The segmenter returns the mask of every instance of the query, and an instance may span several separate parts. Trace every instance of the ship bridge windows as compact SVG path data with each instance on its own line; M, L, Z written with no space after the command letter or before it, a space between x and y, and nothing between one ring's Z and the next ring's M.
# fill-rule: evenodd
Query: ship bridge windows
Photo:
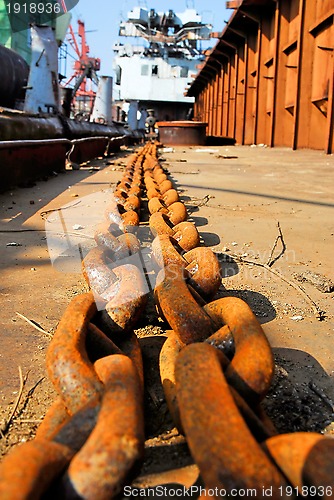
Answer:
M145 64L141 65L141 75L144 76L148 76L149 70L149 66L148 64Z
M181 77L182 78L188 78L188 72L189 70L187 66L181 66L177 65L175 66L171 66L170 71L170 76L177 78Z
M180 77L183 78L188 78L188 67L184 66L181 66L180 69Z
M116 84L116 85L120 85L121 83L122 69L118 64L115 68Z
M141 76L150 76L148 75L154 76L158 76L159 71L158 70L158 65L153 64L153 65L146 64L142 64L141 67Z

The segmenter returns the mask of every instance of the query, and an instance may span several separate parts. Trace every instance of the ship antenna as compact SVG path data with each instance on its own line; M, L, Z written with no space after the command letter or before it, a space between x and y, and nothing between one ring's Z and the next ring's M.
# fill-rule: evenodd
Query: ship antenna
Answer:
M195 0L186 0L186 8L189 9L195 9Z
M138 0L138 6L145 7L143 8L148 8L147 4L147 0Z

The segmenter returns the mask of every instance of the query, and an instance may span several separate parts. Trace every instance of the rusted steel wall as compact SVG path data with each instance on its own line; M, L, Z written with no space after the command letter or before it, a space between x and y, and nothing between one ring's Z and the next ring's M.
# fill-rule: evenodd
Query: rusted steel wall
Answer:
M286 146L295 149L300 148L323 149L330 154L334 151L333 116L333 53L334 39L333 16L333 0L279 0L275 3L270 0L234 0L227 3L235 9L216 45L209 54L188 91L188 96L195 96L195 120L208 122L207 134L220 137L227 136L233 138L240 144L266 144L272 146Z

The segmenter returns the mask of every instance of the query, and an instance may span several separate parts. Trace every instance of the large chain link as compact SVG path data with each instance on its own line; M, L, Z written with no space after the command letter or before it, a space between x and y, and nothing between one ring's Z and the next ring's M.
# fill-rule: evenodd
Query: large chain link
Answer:
M95 229L95 246L83 259L83 273L91 291L75 297L64 313L47 353L47 368L58 395L39 428L35 439L16 448L5 458L0 468L0 499L59 498L111 499L120 494L124 485L131 484L134 470L143 457L144 444L143 365L140 345L133 328L146 306L148 287L144 276L140 242L137 237L141 204L146 196L149 215L149 227L154 238L151 247L157 274L154 294L158 310L171 327L160 354L160 373L167 403L176 426L185 436L206 488L201 497L211 490L217 498L250 488L254 497L291 498L315 491L320 498L332 498L334 460L334 440L315 433L299 433L279 435L260 405L270 386L274 370L273 354L262 328L247 304L224 290L225 297L212 301L221 284L220 267L216 256L211 249L200 245L200 236L177 192L158 160L157 144L148 143L128 159L125 171L105 212L105 220Z

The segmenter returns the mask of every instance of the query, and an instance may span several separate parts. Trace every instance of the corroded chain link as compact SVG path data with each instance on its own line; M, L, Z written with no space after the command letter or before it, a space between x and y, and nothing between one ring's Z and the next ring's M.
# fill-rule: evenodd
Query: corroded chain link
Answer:
M96 247L90 250L83 260L83 273L91 291L75 297L64 313L47 353L47 365L49 376L59 395L48 411L33 440L14 449L4 460L0 468L0 499L61 498L111 499L120 494L124 485L130 484L136 467L144 455L144 375L141 349L133 328L145 308L149 289L143 270L143 261L138 233L141 205L146 196L149 215L149 227L154 239L151 246L151 257L157 272L154 295L159 312L171 327L160 353L160 375L170 413L179 431L184 434L193 458L198 466L205 488L217 497L248 488L254 491L253 497L292 498L314 490L320 498L331 498L333 484L334 440L315 433L298 433L279 435L260 405L270 386L274 370L273 354L262 328L247 304L224 290L225 297L212 301L221 284L220 266L212 249L200 245L200 236L177 192L158 160L156 144L149 143L128 158L125 171L105 212L105 220L95 230Z

